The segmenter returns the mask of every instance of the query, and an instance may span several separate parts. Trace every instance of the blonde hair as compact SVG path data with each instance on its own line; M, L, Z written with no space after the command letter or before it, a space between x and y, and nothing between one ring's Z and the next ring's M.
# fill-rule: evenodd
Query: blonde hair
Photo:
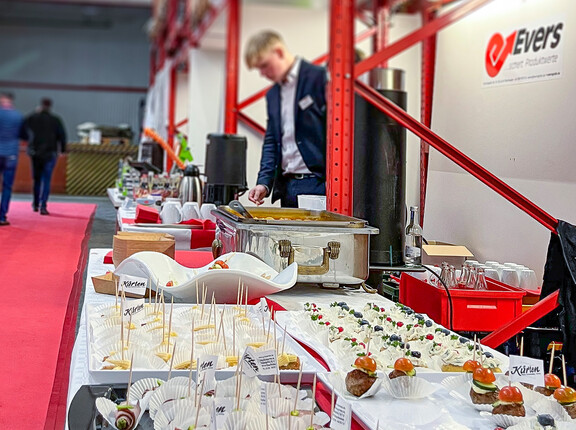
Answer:
M284 46L284 42L281 36L277 33L271 30L265 30L256 34L250 38L246 46L244 57L247 65L250 69L254 68L262 56L264 54L278 44Z

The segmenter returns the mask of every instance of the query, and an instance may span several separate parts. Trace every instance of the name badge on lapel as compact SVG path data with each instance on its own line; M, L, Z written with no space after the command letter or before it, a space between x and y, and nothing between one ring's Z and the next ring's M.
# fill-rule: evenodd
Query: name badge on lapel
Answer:
M305 110L313 104L314 102L311 96L309 95L307 95L301 99L298 103L299 106L301 110Z

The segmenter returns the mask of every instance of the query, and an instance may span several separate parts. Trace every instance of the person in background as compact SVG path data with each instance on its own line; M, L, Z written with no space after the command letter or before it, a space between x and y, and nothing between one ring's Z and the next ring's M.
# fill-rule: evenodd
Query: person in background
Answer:
M262 204L267 196L272 196L272 203L280 198L282 207L298 207L297 196L302 194L309 195L326 195L326 99L325 90L327 79L326 70L291 54L278 33L271 31L262 31L251 38L248 42L245 53L245 60L249 69L259 69L260 74L274 83L266 95L268 121L262 149L261 161L256 186L249 191L249 200L258 205Z
M20 139L26 140L24 133L23 124L24 119L22 114L13 108L13 95L10 93L2 92L0 95L0 173L2 176L2 194L0 204L0 226L5 226L10 224L7 217L18 160L19 146Z
M66 136L62 120L57 116L51 113L52 101L47 98L42 98L40 107L26 118L26 126L31 135L28 147L28 154L31 158L33 177L33 201L32 206L34 211L40 210L40 215L49 215L47 208L47 202L49 197L52 174L59 154L65 153L66 147Z

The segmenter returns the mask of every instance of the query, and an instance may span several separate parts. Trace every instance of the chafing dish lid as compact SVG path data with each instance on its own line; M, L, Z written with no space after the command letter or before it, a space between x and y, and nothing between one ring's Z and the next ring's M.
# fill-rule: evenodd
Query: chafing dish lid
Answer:
M254 219L246 218L226 205L222 205L211 212L217 217L222 216L243 224L291 226L299 225L304 226L340 227L345 228L365 228L367 225L367 221L357 218L347 216L327 211L318 211L294 208L256 207L247 208Z

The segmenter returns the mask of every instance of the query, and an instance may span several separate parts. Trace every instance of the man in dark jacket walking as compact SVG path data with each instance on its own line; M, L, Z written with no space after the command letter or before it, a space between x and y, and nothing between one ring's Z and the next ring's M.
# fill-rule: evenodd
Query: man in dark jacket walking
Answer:
M63 124L59 117L51 113L52 101L47 98L41 99L41 105L37 111L26 118L26 125L31 135L28 148L28 153L31 158L34 184L33 191L33 201L32 206L34 211L39 211L43 215L49 215L47 208L47 203L49 195L52 175L59 153L64 153L66 149L66 136Z

